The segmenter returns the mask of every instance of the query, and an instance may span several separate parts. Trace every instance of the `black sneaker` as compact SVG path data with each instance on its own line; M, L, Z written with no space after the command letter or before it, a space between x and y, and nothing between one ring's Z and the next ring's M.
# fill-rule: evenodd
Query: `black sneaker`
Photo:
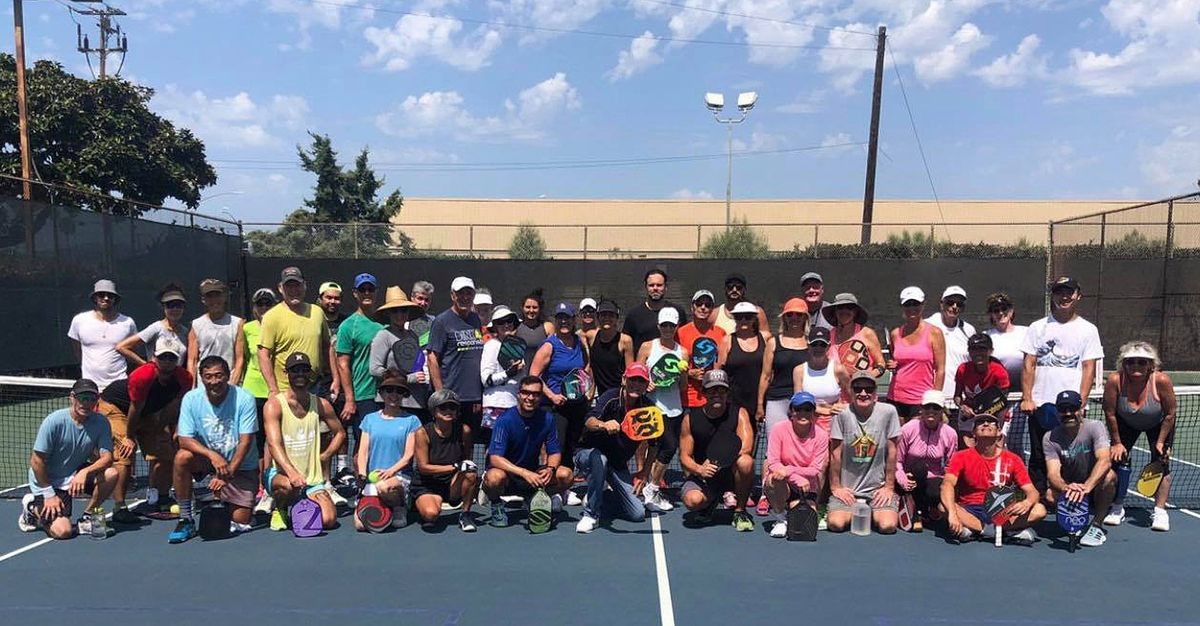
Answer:
M141 520L139 516L131 511L123 506L114 510L111 516L111 522L119 524L131 525L140 523Z

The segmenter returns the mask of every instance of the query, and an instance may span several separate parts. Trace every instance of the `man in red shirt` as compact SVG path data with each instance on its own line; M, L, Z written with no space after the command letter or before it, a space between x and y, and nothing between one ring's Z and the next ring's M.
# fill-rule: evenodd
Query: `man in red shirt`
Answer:
M149 466L149 485L159 493L165 495L170 493L175 446L173 439L181 398L193 386L193 376L178 363L183 346L174 338L160 338L156 346L154 359L136 368L127 379L116 380L103 391L96 410L108 419L113 435L115 464L118 470L118 478L113 493L114 504L113 521L128 524L137 522L137 517L125 507L125 498L128 481L131 474L135 450L140 447ZM159 506L159 510L168 510L173 502L164 500L148 504Z
M1009 541L1028 545L1037 540L1031 526L1045 517L1046 510L1021 458L1000 446L1000 430L998 417L982 412L975 417L973 434L976 446L954 453L946 469L941 492L941 502L948 514L948 523L951 536L963 541L971 541L985 534L992 522L984 507L987 492L991 487L1011 485L1018 486L1025 497L1007 506L1007 522L1003 524L1003 531Z
M955 402L959 408L957 430L965 448L975 445L970 435L973 430L977 396L990 389L1006 394L1010 384L1010 378L1002 362L992 356L993 345L991 336L983 333L975 333L968 340L968 353L969 359L958 367L954 375L955 385ZM997 414L1003 424L1008 418L1006 405L1003 410Z

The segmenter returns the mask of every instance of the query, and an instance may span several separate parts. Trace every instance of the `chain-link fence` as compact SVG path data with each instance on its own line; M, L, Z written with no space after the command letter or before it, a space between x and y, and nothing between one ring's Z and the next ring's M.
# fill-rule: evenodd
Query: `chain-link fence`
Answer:
M0 303L0 319L4 319L5 350L0 351L0 373L30 372L63 367L76 362L66 335L72 316L91 307L89 297L94 281L104 277L115 281L121 294L120 308L142 327L163 316L154 294L167 282L178 282L185 288L190 300L185 316L189 319L200 314L198 286L203 277L218 277L230 284L239 303L244 272L238 223L191 212L133 203L68 188L38 183L35 197L53 199L53 203L0 197L0 283L5 287ZM81 203L107 212L80 209L65 203L87 200ZM120 208L107 213L115 203Z
M1196 315L1200 307L1200 193L1193 193L1116 210L1053 222L1050 227L1050 249L1049 276L1069 275L1078 279L1084 288L1083 315L1096 322L1100 329L1110 368L1120 345L1134 339L1148 340L1158 345L1164 364L1171 369L1200 369L1200 316Z

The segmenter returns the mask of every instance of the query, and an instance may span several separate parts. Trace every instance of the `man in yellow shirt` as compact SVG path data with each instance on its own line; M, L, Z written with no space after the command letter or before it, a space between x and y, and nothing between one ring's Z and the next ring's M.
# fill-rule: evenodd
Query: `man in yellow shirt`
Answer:
M298 267L287 267L281 273L279 289L283 299L263 316L257 353L262 374L271 396L289 388L288 377L285 372L285 358L297 351L307 355L317 372L327 369L327 355L329 351L329 333L323 313L319 307L305 301L306 282Z

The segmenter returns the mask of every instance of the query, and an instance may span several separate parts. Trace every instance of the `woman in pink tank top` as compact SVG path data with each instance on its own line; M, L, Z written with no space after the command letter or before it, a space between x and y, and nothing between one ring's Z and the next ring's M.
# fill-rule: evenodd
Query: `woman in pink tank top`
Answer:
M901 291L900 299L905 323L891 331L889 336L892 352L886 366L893 371L888 399L896 408L903 422L915 415L921 404L924 392L930 389L942 389L944 378L945 343L941 331L923 320L924 293L919 287L908 287Z

